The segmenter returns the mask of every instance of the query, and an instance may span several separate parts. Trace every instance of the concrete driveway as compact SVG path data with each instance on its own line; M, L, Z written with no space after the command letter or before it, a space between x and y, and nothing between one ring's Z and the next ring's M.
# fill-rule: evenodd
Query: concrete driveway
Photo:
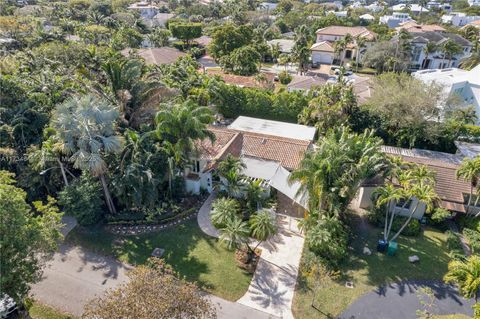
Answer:
M384 285L356 300L338 319L417 319L416 310L423 310L417 295L420 287L430 287L433 291L436 298L435 305L433 308L433 312L438 315L457 314L464 314L470 317L474 315L472 308L474 301L465 299L458 295L458 291L451 286L440 282L424 281L412 281L396 284Z
M103 256L87 251L80 247L62 244L59 250L48 263L45 269L42 281L36 284L32 288L33 297L43 303L44 303L76 316L81 316L86 303L96 296L102 295L107 289L116 287L127 280L126 272L132 267L118 261L113 258Z

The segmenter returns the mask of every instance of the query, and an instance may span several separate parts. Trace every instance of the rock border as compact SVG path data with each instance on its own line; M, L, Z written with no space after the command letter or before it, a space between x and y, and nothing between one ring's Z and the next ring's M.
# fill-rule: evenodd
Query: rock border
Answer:
M155 232L163 230L168 229L192 219L197 216L198 212L196 212L189 215L175 220L164 224L154 224L132 225L107 225L106 230L114 234L119 235L126 235L124 236L133 235L138 235Z

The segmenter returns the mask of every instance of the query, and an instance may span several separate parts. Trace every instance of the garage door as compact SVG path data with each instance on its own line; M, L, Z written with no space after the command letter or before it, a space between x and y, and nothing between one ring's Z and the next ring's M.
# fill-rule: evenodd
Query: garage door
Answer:
M328 64L332 64L333 60L333 54L332 54L328 52L313 52L312 55L312 62L315 63Z

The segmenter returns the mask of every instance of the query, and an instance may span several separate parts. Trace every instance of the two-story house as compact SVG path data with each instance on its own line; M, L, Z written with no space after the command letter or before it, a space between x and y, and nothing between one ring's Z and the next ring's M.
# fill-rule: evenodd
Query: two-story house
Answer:
M474 21L479 20L480 20L480 16L471 16L461 12L452 12L449 14L443 15L441 18L442 23L446 24L450 24L457 27L461 27Z
M379 22L381 24L385 24L390 28L395 28L402 24L402 23L411 22L411 21L415 22L416 21L412 19L408 13L402 12L395 12L391 15L385 15L380 17Z
M316 43L312 45L311 49L312 53L312 63L332 64L336 58L341 61L354 60L357 58L357 50L360 50L358 56L361 57L366 47L375 40L376 34L363 27L328 26L330 27L323 28L316 31ZM353 41L347 45L345 50L342 52L335 52L335 42L344 39L348 34L352 35ZM356 38L361 38L365 39L365 48L358 48Z

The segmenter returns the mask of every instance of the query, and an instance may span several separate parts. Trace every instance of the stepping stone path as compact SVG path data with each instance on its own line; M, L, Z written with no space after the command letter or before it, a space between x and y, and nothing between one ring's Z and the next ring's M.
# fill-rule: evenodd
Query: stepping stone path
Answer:
M120 235L136 235L159 231L162 230L167 229L187 221L197 216L197 212L190 215L170 222L165 224L149 225L110 225L106 227L107 230L115 234Z

